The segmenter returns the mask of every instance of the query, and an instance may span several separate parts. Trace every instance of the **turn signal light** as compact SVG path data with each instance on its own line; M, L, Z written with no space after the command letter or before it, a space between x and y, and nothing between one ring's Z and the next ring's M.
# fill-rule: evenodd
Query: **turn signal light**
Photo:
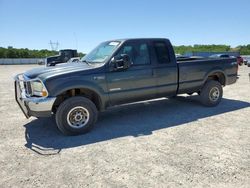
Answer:
M46 97L47 96L47 92L46 91L42 91L42 93L41 93L43 97Z

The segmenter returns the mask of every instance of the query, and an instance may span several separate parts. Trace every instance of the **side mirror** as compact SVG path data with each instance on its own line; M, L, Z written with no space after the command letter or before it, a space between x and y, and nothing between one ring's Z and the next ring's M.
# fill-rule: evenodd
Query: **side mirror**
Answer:
M129 55L125 54L120 54L122 55L114 56L112 59L110 64L112 72L113 71L124 70L128 69L131 65L132 63L130 58Z

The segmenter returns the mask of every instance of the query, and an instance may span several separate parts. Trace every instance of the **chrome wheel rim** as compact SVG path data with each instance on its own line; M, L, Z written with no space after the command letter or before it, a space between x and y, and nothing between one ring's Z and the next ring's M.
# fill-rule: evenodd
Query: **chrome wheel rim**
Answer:
M83 127L88 123L89 119L89 111L85 108L81 106L78 106L73 108L68 112L67 117L67 122L69 125L71 127L75 129L79 129Z
M210 100L214 102L218 100L220 96L220 92L219 88L215 87L213 87L210 91L209 96Z

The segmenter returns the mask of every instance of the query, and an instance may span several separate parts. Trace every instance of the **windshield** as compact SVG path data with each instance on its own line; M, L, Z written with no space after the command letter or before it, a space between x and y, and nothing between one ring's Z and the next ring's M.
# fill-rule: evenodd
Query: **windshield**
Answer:
M120 43L121 42L115 41L104 42L99 45L89 53L82 58L81 61L86 61L88 63L102 63L109 58L110 58L115 49L117 48Z

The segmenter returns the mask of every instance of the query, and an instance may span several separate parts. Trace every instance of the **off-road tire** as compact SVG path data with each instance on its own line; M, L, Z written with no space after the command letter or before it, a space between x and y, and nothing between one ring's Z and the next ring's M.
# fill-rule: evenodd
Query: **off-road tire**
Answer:
M201 102L203 105L211 107L216 106L220 103L223 95L223 89L221 84L217 81L213 80L210 80L206 82L200 93L200 96ZM215 94L215 97L212 95Z
M92 101L85 97L80 96L76 96L68 99L67 99L61 103L57 110L56 115L56 123L59 130L65 135L77 135L86 133L90 131L93 127L98 117L98 113L97 109L95 105ZM89 117L87 124L80 128L73 128L68 122L68 115L70 111L77 107L82 107L84 108L88 111Z

